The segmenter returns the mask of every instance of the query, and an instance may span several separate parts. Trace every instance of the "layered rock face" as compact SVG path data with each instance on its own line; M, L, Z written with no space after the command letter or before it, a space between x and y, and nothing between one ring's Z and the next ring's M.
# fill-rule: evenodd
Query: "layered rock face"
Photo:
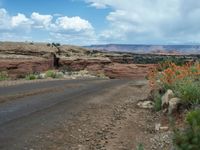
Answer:
M26 74L38 72L42 72L46 71L50 69L66 69L72 71L77 71L86 69L87 70L94 74L98 74L102 73L111 78L144 78L146 75L150 67L154 67L154 65L148 65L134 64L134 61L130 55L111 53L99 52L95 52L82 48L74 46L58 46L43 44L25 43L0 42L0 71L4 71L8 72L9 76L15 79L15 78L24 77Z
M122 78L137 79L144 79L146 76L150 68L155 67L155 65L149 65L151 64L146 65L138 64L124 64L114 63L114 64L107 66L104 71L106 76L110 76L109 77L114 79L115 78L119 78L124 79Z

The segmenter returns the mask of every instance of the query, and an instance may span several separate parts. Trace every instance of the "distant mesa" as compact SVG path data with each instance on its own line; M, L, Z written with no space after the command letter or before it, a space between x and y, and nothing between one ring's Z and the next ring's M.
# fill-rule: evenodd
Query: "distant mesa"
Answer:
M105 45L98 45L84 46L87 48L95 50L108 51L113 51L130 52L144 54L149 53L147 54L152 54L169 55L175 55L192 54L200 54L200 45L146 45L122 44L107 44Z

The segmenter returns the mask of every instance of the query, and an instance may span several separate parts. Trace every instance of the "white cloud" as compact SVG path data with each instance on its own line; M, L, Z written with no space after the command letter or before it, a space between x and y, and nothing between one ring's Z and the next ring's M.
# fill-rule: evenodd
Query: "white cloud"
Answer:
M16 31L20 29L22 29L26 32L30 30L32 22L32 21L23 14L19 13L15 16L10 16L8 12L4 9L2 9L4 8L0 9L0 30L2 33L5 32L9 31L12 32Z
M73 44L82 45L87 44L85 43L90 44L93 40L93 43L96 39L96 37L94 29L90 22L79 17L78 16L74 17L69 17L66 16L62 17L58 17L55 22L54 24L51 24L50 33L51 36L56 39L62 41Z
M17 36L24 37L31 37L31 34L38 30L47 35L47 39L50 33L51 38L59 39L65 41L73 41L78 44L78 40L80 43L84 43L84 41L89 41L89 39L95 39L95 34L94 29L90 22L87 20L83 19L78 16L72 17L56 15L52 16L53 15L47 15L41 14L37 12L33 12L30 17L28 17L24 14L20 13L14 16L9 15L9 13L4 8L0 9L0 40L9 40L13 39L15 40ZM40 35L38 35L38 39L40 39ZM77 40L77 42L74 41Z
M185 43L193 41L198 41L200 44L200 40L196 40L199 36L200 32L200 1L194 0L187 1L185 0L85 0L85 2L92 6L96 7L95 4L112 8L112 11L108 14L106 18L111 25L103 31L102 31L101 35L107 39L114 40L117 38L122 38L128 42L135 43L157 43L162 42L164 43L169 42L173 42L178 40L181 43Z
M71 18L66 16L64 17L59 17L56 21L54 25L55 25L55 29L61 31L59 30L64 31L71 31L69 30L79 32L81 31L92 30L93 28L91 24L86 20L82 19L81 18L77 16L75 17L71 17Z
M54 16L48 15L42 15L36 12L33 12L31 16L31 18L34 23L34 27L37 28L47 28L51 25L53 17Z
M104 2L103 4L102 1L98 0L95 1L91 0L86 0L87 4L88 2L90 6L93 7L97 8L98 9L103 9L107 8L107 6Z
M32 23L32 21L23 14L19 13L18 14L17 16L13 16L11 19L11 26L14 27L22 27L27 26L25 27L30 27Z

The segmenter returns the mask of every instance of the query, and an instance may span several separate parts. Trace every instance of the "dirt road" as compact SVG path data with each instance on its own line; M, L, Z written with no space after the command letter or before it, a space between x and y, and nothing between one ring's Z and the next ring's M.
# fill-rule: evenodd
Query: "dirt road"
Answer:
M70 80L52 81L37 83L26 84L4 87L0 87L0 149L5 150L70 150L87 150L92 149L125 150L134 149L139 143L143 143L148 147L152 146L151 139L155 136L154 131L154 124L158 117L150 111L137 108L136 105L137 101L146 98L149 90L145 81L129 80L115 80L86 79L82 80Z

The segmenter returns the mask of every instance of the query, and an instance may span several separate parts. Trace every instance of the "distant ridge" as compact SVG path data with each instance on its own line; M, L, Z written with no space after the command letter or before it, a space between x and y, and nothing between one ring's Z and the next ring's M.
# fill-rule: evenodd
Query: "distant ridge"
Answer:
M200 54L200 45L154 45L130 44L107 44L105 45L96 45L84 46L87 48L94 50L111 51L132 52L135 53L143 53L168 54L174 55L185 54Z

